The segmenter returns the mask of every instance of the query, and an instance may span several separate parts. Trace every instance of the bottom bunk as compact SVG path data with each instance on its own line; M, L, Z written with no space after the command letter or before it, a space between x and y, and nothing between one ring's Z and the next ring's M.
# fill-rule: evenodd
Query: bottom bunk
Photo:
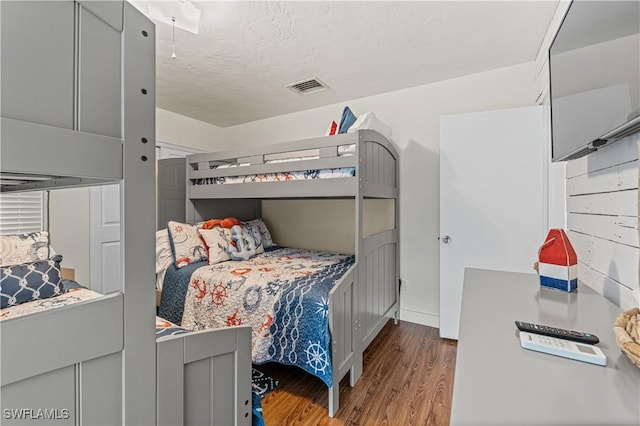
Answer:
M11 425L28 425L53 423L63 425L90 424L118 424L122 422L122 405L123 295L119 293L103 295L84 289L76 289L55 297L25 303L0 310L2 354L1 366L2 424Z
M332 418L339 409L339 382L349 372L350 384L354 385L362 373L362 353L379 332L390 316L398 319L399 303L399 285L398 229L386 221L367 236L361 237L356 256L275 246L265 223L258 219L242 222L232 217L222 220L213 219L197 224L171 222L156 234L157 273L162 279L157 287L161 290L158 315L190 330L199 330L244 325L252 327L252 361L257 364L268 362L295 365L324 381L328 388L329 414ZM233 210L244 210L247 206L241 205ZM231 223L227 229L225 220Z
M286 248L270 248L264 253L245 261L222 262L211 265L206 261L194 263L181 268L170 266L166 272L160 304L159 315L188 329L195 330L243 325L251 325L251 359L255 363L275 362L297 366L324 381L329 391L329 412L332 417L339 407L339 380L351 371L353 384L355 380L353 368L356 359L353 334L356 273L353 256Z

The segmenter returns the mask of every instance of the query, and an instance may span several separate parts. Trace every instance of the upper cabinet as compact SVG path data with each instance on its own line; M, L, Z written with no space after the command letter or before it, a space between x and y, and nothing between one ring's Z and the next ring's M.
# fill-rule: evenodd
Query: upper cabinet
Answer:
M119 31L95 15L87 7L79 6L80 30L78 60L79 64L78 101L79 108L78 123L78 129L85 132L117 137L121 137L121 39ZM122 24L122 13L120 8L120 28ZM109 5L113 2L99 2ZM123 6L119 2L114 4Z
M121 40L123 9L123 1L1 1L1 6L2 74L1 95L2 117L116 138L122 138L121 61Z
M70 129L74 129L74 27L74 2L32 2L4 1L0 3L1 11L1 79L1 104L3 117L32 122ZM27 21L31 25L23 25Z

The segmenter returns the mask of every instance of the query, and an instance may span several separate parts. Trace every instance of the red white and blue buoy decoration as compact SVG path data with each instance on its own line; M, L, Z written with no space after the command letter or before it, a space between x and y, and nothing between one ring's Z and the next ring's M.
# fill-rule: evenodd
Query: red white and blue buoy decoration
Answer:
M538 270L540 277L540 283L542 286L570 292L577 289L577 256L564 230L560 229L551 229L539 251L539 261Z

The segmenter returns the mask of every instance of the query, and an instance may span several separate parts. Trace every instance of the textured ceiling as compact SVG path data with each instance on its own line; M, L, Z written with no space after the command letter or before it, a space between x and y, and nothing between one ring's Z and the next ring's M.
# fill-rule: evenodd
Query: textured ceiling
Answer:
M158 107L223 127L470 74L534 60L557 5L557 1L390 2L211 2L193 1L202 11L199 34L195 35L179 29L175 30L175 49L178 59L171 59L172 26L157 22L157 103ZM332 89L301 97L284 86L316 76Z

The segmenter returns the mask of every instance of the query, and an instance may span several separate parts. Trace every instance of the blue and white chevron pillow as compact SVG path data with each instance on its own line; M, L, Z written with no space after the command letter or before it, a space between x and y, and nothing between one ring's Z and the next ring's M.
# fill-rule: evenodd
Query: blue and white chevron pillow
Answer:
M26 302L54 297L63 293L62 283L60 269L61 255L57 255L49 259L15 265L0 267L0 307L4 308L21 304Z

